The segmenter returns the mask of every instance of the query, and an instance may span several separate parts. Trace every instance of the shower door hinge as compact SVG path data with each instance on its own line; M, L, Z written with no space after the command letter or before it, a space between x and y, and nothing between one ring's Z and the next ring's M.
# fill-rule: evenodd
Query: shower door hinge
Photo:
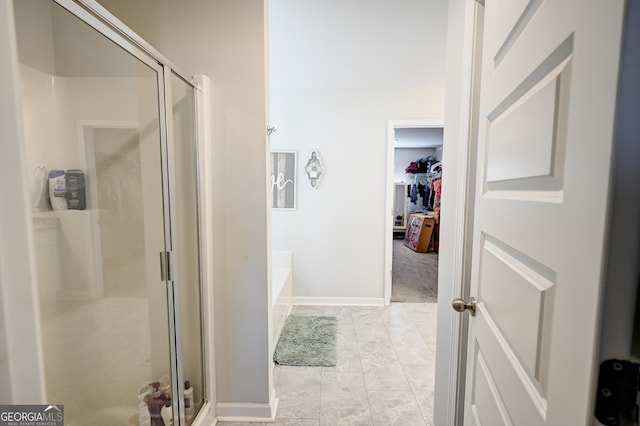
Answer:
M640 364L625 360L611 359L603 361L600 365L596 399L595 415L599 422L607 426L638 426L638 398L640 387Z
M160 265L161 281L173 281L173 270L171 260L172 262L171 251L163 251L159 253L160 255Z

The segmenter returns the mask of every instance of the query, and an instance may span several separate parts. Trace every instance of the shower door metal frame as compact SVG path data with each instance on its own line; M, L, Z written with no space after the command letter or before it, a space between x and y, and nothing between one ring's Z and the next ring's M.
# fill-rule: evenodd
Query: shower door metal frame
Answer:
M169 139L174 137L173 109L173 90L171 80L174 75L190 86L193 93L192 101L193 117L194 168L196 205L196 211L195 223L197 231L197 252L199 307L200 316L199 320L201 349L200 354L202 392L204 402L207 403L207 374L205 374L205 347L203 290L202 285L204 281L202 259L202 245L200 203L199 157L197 123L198 114L197 95L197 87L168 66L163 66L163 82L164 86L163 93L166 98L164 103L165 127ZM166 232L170 237L170 246L172 251L177 244L171 231L178 229L176 209L177 196L175 192L177 187L175 182L176 174L171 171L176 169L175 160L175 153L176 141L167 144L167 168L168 198L169 220L166 224L167 228ZM182 333L176 333L172 338L176 351L176 378L173 391L178 397L179 411L182 423L186 421L186 410L184 398L184 370L180 367L183 363L182 345ZM180 279L180 269L175 256L171 256L173 260L171 267L173 271L167 282L168 296L173 303L170 307L181 307L180 294L177 283ZM174 323L174 330L182 330L182 322L179 313L173 313ZM196 401L198 405L193 409L200 408L200 401Z
M200 89L197 82L187 77L167 59L98 3L92 0L52 0L111 41L157 72L157 90L159 110L159 129L163 188L164 230L164 250L161 254L167 261L162 268L167 268L161 272L162 281L166 284L170 351L170 363L172 395L177 395L178 404L173 409L173 425L186 425L182 362L181 325L179 311L179 293L173 271L177 271L177 263L173 254L172 231L176 229L176 217L170 213L175 211L175 186L170 171L173 167L173 149L171 89L170 79L173 73L191 87L194 92L194 134L196 159L194 165L196 172L196 205L198 233L198 265L200 312L200 357L202 361L202 391L204 403L208 402L208 386L205 348L207 344L203 319L205 314L203 296L203 269L201 260L202 244L200 220L201 199L199 185L198 132L195 128L199 112L196 91Z

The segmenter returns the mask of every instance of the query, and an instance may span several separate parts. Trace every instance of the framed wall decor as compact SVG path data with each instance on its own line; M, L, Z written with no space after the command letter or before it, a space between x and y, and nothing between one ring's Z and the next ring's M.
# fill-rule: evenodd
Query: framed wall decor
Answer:
M272 208L277 209L296 209L296 179L297 175L296 151L272 151L270 160L271 166L271 174L270 178L271 188L270 195L272 202Z
M304 170L307 177L312 188L315 189L318 187L321 178L324 171L324 167L321 160L320 156L317 150L313 149L311 155L305 166Z

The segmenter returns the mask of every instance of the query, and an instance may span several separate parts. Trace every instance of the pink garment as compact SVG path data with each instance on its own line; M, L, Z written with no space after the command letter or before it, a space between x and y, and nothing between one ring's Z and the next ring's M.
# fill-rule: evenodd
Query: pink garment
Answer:
M433 181L433 188L438 196L439 197L441 197L442 186L442 182L441 179L439 179Z

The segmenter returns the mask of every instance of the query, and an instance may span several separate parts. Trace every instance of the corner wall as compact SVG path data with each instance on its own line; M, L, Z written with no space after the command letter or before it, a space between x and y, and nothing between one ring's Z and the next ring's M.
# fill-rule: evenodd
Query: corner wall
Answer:
M271 375L269 355L268 220L266 189L266 105L265 28L266 4L264 0L158 2L153 0L101 0L100 3L168 58L187 75L204 74L211 78L212 165L213 211L211 220L215 240L213 257L216 352L216 395L209 395L210 400L218 402L218 416L237 416L244 410L248 417L265 417L271 414Z

